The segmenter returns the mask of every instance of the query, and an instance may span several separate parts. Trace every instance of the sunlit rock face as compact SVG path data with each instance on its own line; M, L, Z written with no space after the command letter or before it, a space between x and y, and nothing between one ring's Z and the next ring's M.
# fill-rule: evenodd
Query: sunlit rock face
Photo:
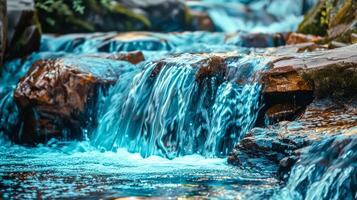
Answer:
M53 137L69 139L70 138L80 138L82 134L82 128L89 127L93 123L96 110L94 110L99 92L104 92L108 87L116 82L123 71L132 70L133 67L130 63L116 60L128 60L136 63L144 57L139 53L133 53L134 55L127 54L113 55L106 54L102 55L97 54L84 56L70 56L56 59L39 61L34 64L17 86L14 95L14 99L20 107L24 118L24 125L23 129L16 140L21 143L32 143L44 142ZM141 56L133 59L135 55Z
M266 67L264 59L251 57L245 55L223 54L181 54L183 55L169 57L161 60L147 63L143 71L134 75L129 73L124 75L111 90L110 94L102 107L97 127L92 140L95 145L110 150L124 147L131 152L140 152L141 156L159 155L170 158L185 155L198 153L208 156L225 156L237 141L253 126L258 113L261 87L254 79L254 75L257 71L262 70Z

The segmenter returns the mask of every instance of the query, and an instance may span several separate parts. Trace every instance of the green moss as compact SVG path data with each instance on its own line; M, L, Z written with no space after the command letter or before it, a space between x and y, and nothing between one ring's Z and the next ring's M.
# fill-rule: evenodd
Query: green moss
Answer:
M320 0L314 8L307 13L303 21L298 28L298 32L306 34L311 34L315 35L326 36L325 40L322 40L323 42L328 43L334 40L335 41L346 43L351 43L351 33L355 33L355 29L352 25L357 19L357 0Z
M320 0L315 6L315 7L310 10L306 15L304 18L303 22L299 25L297 32L303 33L306 34L311 34L315 35L324 36L327 34L327 24L325 23L321 23L321 19L324 19L323 12L324 11L326 10L325 5L325 1Z

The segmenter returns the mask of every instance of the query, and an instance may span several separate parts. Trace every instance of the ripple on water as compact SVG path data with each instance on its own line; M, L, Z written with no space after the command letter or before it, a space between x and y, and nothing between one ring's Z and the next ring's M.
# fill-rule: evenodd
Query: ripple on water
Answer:
M224 159L215 158L207 159L199 155L193 155L181 157L170 160L157 156L151 156L143 159L139 154L132 154L121 148L116 152L100 152L85 142L55 143L50 147L42 146L31 148L17 146L5 147L0 147L0 193L3 193L3 197L24 198L33 198L40 197L45 198L54 197L58 198L103 197L147 196L168 197L178 197L185 196L233 198L246 196L252 194L267 196L278 184L277 180L272 178L271 174L258 173L229 166Z

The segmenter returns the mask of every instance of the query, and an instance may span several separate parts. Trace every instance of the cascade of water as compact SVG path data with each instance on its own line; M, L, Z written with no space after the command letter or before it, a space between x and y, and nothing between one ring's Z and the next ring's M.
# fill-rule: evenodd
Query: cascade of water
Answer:
M332 199L337 200L342 198L348 200L356 199L357 191L357 138L355 135L343 135L327 139L320 142L317 142L303 151L301 157L291 171L289 179L285 187L275 195L272 199L314 199L321 200Z
M194 54L188 57L172 59L174 61L163 64L152 62L146 63L144 70L122 74L121 78L111 90L105 102L101 107L99 117L99 124L92 137L92 142L97 146L111 150L119 148L126 148L131 152L140 152L142 156L159 155L171 158L183 155L198 153L209 157L222 155L226 155L232 148L235 143L251 128L255 121L259 107L260 85L252 81L254 72L265 68L265 62L261 59L242 58L237 61L231 61L227 66L227 71L223 78L215 75L207 77L203 80L197 80L197 74L200 68L190 65L198 59ZM246 84L238 83L237 79L244 79L248 80Z

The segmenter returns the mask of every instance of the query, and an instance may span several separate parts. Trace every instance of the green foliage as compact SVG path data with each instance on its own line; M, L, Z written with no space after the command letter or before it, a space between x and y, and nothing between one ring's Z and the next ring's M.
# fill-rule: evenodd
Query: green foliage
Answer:
M69 8L66 5L64 1L65 0L36 0L36 4L35 4L37 9L41 9L46 11L49 12L54 12L54 10L59 10L63 12L63 13L67 13ZM85 6L84 8L83 1L81 0L73 0L72 5L73 10L80 14L83 14L84 12Z

